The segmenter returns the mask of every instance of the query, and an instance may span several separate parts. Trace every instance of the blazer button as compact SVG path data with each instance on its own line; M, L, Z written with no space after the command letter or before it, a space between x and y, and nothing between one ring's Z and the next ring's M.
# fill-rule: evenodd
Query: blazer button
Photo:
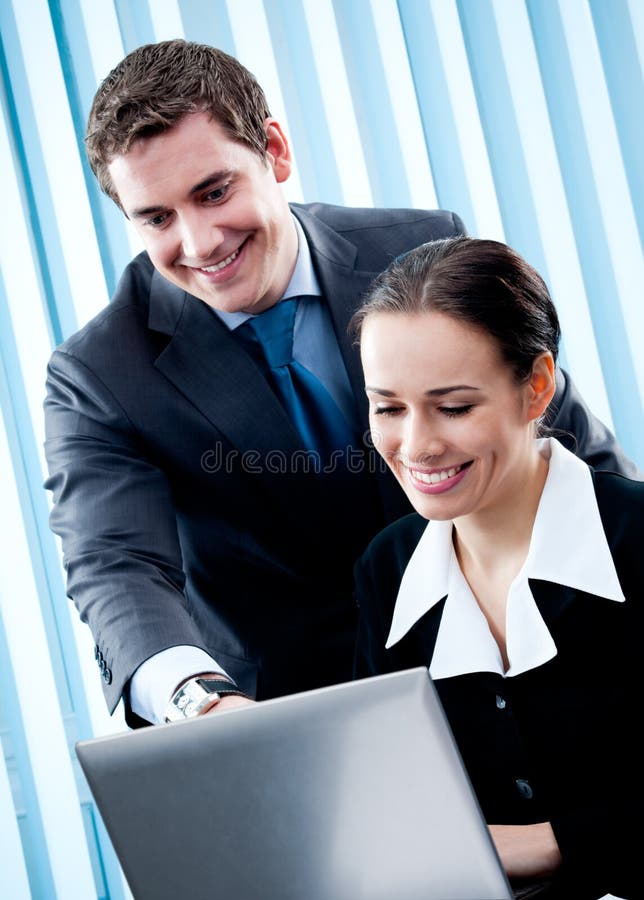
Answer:
M499 710L502 710L506 708L506 701L504 698L497 694L496 697L496 705Z
M106 684L110 685L112 681L112 673L110 669L105 664L103 671L103 678Z
M533 791L528 781L524 779L515 779L515 785L521 797L527 800L533 799Z

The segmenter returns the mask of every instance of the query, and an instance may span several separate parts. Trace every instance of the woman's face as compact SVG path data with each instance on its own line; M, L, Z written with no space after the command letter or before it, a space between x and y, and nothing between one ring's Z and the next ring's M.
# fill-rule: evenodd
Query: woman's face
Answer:
M370 408L370 422L374 444L386 460L418 513L429 519L446 520L481 512L510 501L520 491L536 460L533 421L544 411L552 391L542 403L543 378L552 377L552 360L549 353L538 359L531 379L525 384L517 384L513 371L503 359L495 340L482 330L438 311L417 314L393 313L373 313L364 320L361 339L361 353Z

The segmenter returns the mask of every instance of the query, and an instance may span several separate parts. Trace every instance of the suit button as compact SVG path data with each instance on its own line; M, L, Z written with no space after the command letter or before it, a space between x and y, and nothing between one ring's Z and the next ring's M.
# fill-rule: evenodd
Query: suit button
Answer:
M524 779L515 779L515 785L521 797L527 800L533 799L533 791L528 781Z
M506 701L504 698L497 694L496 697L496 705L499 710L502 710L506 708Z
M110 669L104 664L103 674L103 678L106 684L110 685L112 681L112 673Z

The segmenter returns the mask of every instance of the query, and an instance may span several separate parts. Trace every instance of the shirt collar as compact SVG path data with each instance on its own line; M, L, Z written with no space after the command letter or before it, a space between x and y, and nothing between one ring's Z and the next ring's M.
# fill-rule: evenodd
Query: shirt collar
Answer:
M511 587L508 600L507 638L510 667L507 674L517 674L545 661L557 652L528 587L530 578L552 582L620 602L625 600L601 521L590 470L587 465L553 439L539 440L539 451L550 460L548 473L537 511L527 558ZM468 588L460 570L453 550L451 521L430 521L427 526L403 574L386 647L391 647L401 639L422 616L452 591L461 597ZM460 614L452 607L448 619L456 626ZM485 665L483 669L498 668L499 655L495 666ZM448 615L449 598L442 619ZM468 615L469 624L474 624L474 617ZM481 671L468 666L467 671Z
M298 251L294 270L286 289L279 301L297 296L321 296L321 290L313 266L310 250L302 228L296 217L292 216L298 239ZM214 311L224 324L231 330L233 330L254 316L250 313L240 311L236 312L227 312L222 310L214 309Z

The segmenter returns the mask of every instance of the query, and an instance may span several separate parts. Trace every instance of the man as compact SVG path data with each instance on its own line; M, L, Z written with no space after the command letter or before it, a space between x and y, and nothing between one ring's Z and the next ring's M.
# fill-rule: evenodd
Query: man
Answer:
M351 597L351 567L371 536L407 508L401 495L368 451L366 404L358 361L346 327L364 289L392 258L426 241L463 233L462 222L451 213L402 210L353 210L319 204L287 206L281 188L291 171L290 147L278 122L271 118L261 88L239 62L214 49L177 40L137 49L122 61L99 88L90 114L87 143L91 165L101 185L133 223L147 249L127 267L111 305L54 353L49 369L46 409L49 486L55 495L51 526L62 537L69 593L93 631L108 704L112 710L122 695L131 725L177 718L242 702L235 692L260 699L349 679L356 612ZM555 426L574 433L584 458L625 466L610 434L588 413L565 376L560 375ZM274 335L266 331L276 312L293 311L292 361L272 359Z

